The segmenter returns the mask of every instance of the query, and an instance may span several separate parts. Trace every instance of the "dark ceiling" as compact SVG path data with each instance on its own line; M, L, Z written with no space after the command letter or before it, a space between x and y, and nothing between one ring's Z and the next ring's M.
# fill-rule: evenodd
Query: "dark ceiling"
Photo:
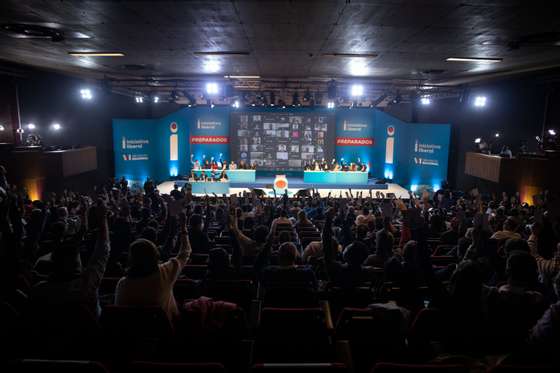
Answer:
M62 32L63 40L55 42L48 38L22 38L5 30L0 32L0 60L86 77L110 77L120 79L128 77L167 77L199 78L211 75L258 75L265 79L296 79L301 80L351 79L356 76L391 82L400 81L452 85L483 78L496 73L512 73L560 66L560 18L549 2L521 1L396 0L376 1L335 0L312 1L50 1L2 0L0 7L0 24L24 23L50 27ZM445 62L446 57L491 57L504 58L502 62L491 64L456 62ZM116 51L125 53L125 57L74 57L67 54L71 51ZM365 54L377 54L377 57L354 57L335 54ZM219 54L225 52L243 52L229 55ZM217 52L214 56L198 52Z

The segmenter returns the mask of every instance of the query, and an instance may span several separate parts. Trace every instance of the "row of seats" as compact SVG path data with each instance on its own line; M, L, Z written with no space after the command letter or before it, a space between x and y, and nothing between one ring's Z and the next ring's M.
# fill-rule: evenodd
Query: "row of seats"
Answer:
M5 366L11 371L27 373L44 372L60 372L109 373L110 369L102 363L93 361L45 360L35 360L29 359L10 363ZM220 363L176 363L135 361L119 372L127 372L150 373L154 372L171 373L224 373L228 370ZM402 372L421 373L425 372L456 373L465 373L470 372L469 366L454 364L412 364L378 363L372 368L371 373ZM346 372L350 371L345 365L336 363L314 363L310 364L257 364L251 367L251 372L284 372L299 373ZM486 370L490 373L514 373L527 371L539 373L556 372L552 367L540 366L498 365Z

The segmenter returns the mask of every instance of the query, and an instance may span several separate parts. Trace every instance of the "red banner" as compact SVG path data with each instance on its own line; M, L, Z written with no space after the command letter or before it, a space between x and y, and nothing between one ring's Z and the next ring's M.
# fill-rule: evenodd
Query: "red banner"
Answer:
M193 144L228 144L230 139L226 136L191 136L190 139L190 143Z
M372 138L361 138L341 137L337 137L336 140L336 145L339 146L373 146L374 144L374 139Z

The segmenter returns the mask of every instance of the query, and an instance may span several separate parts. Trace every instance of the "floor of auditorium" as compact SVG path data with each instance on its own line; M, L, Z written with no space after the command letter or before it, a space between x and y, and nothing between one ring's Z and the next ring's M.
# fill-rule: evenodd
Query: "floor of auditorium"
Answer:
M332 196L338 197L342 191L343 197L350 187L354 195L357 192L363 192L364 197L368 195L371 188L374 197L377 190L385 194L393 193L397 198L408 199L409 195L408 190L398 184L393 183L379 184L371 178L367 185L345 185L307 184L303 183L303 179L289 178L289 182L288 195L293 195L302 189L315 188L322 197L326 197L330 192ZM270 196L273 196L273 191L271 187L272 180L257 177L257 182L253 184L233 184L230 188L230 193L237 194L255 188L261 189ZM170 180L158 185L158 190L162 193L170 193L176 181Z

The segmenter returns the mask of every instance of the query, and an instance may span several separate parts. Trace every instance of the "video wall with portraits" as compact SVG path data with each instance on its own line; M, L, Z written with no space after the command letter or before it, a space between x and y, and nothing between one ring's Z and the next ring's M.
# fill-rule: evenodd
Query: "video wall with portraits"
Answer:
M262 170L292 170L301 171L305 164L317 159L332 159L335 154L334 146L335 118L334 114L327 113L267 112L233 112L230 119L230 158L237 162L243 161L250 164L256 163L258 168Z

